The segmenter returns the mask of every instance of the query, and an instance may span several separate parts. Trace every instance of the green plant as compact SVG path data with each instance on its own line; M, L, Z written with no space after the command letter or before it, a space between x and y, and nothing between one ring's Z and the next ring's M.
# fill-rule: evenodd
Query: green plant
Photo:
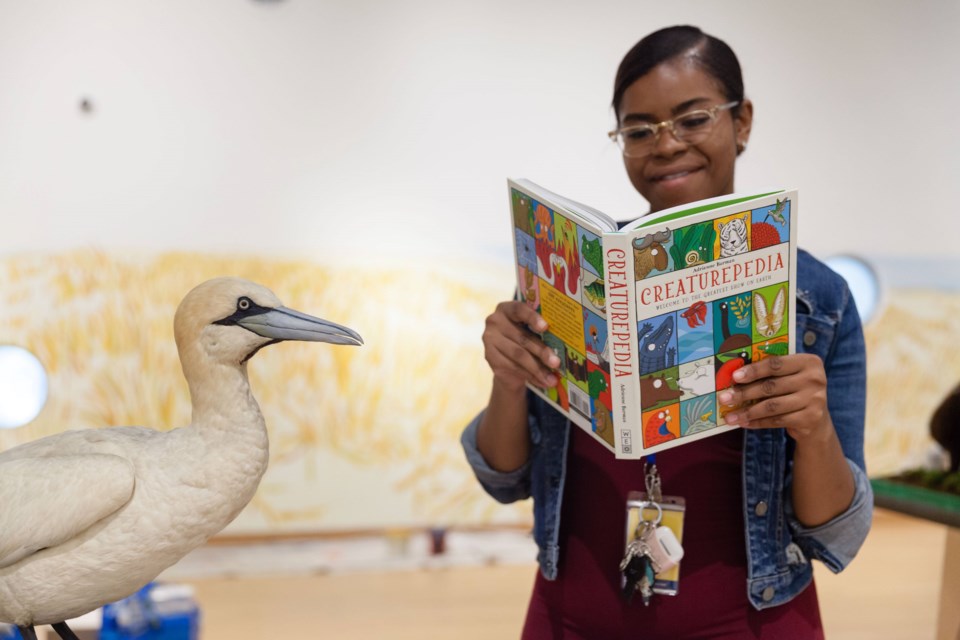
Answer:
M682 268L705 263L713 259L713 249L716 233L711 223L680 228L674 232L673 243L669 250L676 268Z
M891 479L917 486L960 496L960 472L949 472L941 470L921 469L912 469L903 472Z

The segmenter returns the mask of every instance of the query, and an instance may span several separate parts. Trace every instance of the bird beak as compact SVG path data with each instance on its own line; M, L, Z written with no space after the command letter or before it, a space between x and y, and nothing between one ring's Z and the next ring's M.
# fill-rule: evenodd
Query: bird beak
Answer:
M276 341L291 340L324 342L345 345L362 345L363 341L360 335L347 327L284 307L276 307L267 312L238 319L237 324L259 335Z

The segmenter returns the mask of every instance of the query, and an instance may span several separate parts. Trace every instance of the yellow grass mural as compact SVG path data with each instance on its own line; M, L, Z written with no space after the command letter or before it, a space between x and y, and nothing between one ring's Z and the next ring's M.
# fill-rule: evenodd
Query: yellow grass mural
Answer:
M527 521L530 505L500 508L481 491L464 460L458 441L461 429L486 401L490 382L480 343L483 320L497 301L510 294L510 270L462 264L438 274L403 266L384 269L322 265L309 262L176 253L134 258L82 250L65 254L16 256L0 261L0 343L19 344L36 354L51 376L48 403L33 424L0 433L0 449L66 429L139 424L167 430L190 422L189 395L181 373L172 334L173 313L182 296L199 282L220 275L237 275L268 285L287 305L356 328L367 342L362 348L306 347L290 343L267 348L250 363L250 379L270 429L271 464L255 500L228 531L235 534Z
M234 534L292 533L434 525L529 524L530 504L501 507L482 492L464 460L458 441L461 429L486 401L490 382L480 340L484 319L496 302L510 295L513 279L508 267L460 263L441 273L408 266L358 268L290 260L177 253L131 257L88 251L0 258L0 342L23 346L38 356L50 375L50 397L39 417L27 427L0 432L0 449L66 429L135 424L167 429L189 423L189 396L180 371L172 334L172 314L183 295L200 281L220 275L237 275L268 285L289 306L356 328L366 341L361 349L285 344L264 349L250 365L250 379L271 431L271 465L253 502L227 531ZM868 394L867 459L871 475L887 475L919 461L931 443L926 426L934 407L960 379L960 293L901 289L889 293L887 307L866 330L868 349Z
M921 464L932 442L929 433L929 421L933 412L950 390L960 382L960 292L916 289L900 289L887 292L887 303L881 314L865 330L868 353L868 406L866 440L868 471L871 476L890 475L904 468Z

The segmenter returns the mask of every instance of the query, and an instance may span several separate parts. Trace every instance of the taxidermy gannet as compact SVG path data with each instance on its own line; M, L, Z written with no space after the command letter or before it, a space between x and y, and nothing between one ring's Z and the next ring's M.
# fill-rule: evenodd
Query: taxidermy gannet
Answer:
M176 311L174 322L176 344L192 401L192 425L165 432L139 427L121 427L68 431L33 441L0 453L0 620L17 625L26 639L36 639L34 625L50 623L64 640L76 638L64 621L130 595L231 522L251 499L268 464L268 438L264 419L249 386L246 363L261 347L289 339L360 346L362 339L351 329L283 307L277 297L265 287L237 278L218 278L201 284L188 293Z

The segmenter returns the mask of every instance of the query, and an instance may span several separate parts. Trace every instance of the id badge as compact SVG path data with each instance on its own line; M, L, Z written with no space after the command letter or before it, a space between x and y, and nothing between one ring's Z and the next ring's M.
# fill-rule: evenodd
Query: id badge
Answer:
M672 534L669 538L675 539L676 543L682 544L682 538L685 513L685 498L674 496L663 496L658 504L662 515L657 526L668 528ZM626 509L626 519L625 546L630 543L638 529L641 519L650 520L652 507L646 492L632 491L628 494ZM654 593L664 595L674 595L678 594L680 565L679 560L673 567L661 573L656 574L653 589Z

